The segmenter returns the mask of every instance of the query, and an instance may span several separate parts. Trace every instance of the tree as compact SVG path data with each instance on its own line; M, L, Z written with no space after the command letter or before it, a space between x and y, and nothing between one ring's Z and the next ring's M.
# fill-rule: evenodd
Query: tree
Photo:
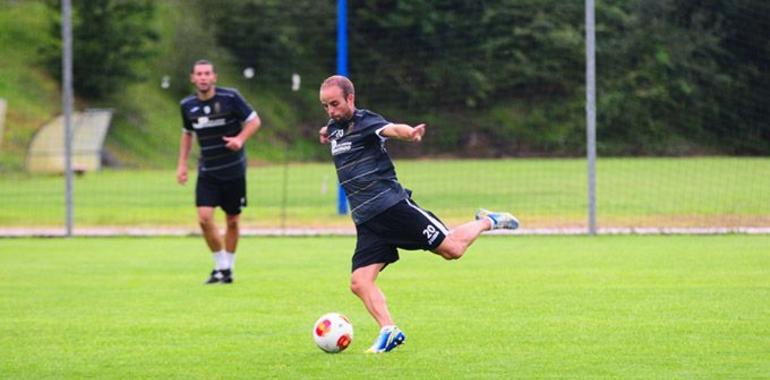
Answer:
M73 84L75 92L79 95L88 98L101 98L120 88L127 82L142 79L143 66L153 54L152 45L158 38L158 34L152 29L151 24L155 8L152 0L81 0L73 2ZM50 3L57 18L53 21L51 31L53 43L45 48L43 54L47 69L61 81L61 5L59 0Z
M219 0L197 0L196 5L206 11L207 22L214 26L214 32L218 43L230 50L240 67L253 67L261 83L278 84L285 87L293 73L301 73L303 80L312 78L313 83L334 68L335 34L335 9L332 1L296 0L288 2L273 0L230 0L224 8Z
M584 82L585 76L584 5L582 1L540 0L363 0L348 2L349 74L359 89L357 105L371 106L393 118L406 121L424 121L441 126L441 134L421 144L423 152L456 152L468 141L485 146L484 154L582 154L585 143ZM763 0L598 0L596 6L599 150L603 154L691 154L706 153L761 154L770 152L770 99L769 64L770 2ZM286 83L292 71L303 73L303 83L315 84L335 70L335 1L230 0L225 8L215 0L197 0L205 4L210 23L215 27L218 42L230 49L242 65L254 66L264 82ZM483 150L468 149L469 154ZM313 114L305 109L300 114Z

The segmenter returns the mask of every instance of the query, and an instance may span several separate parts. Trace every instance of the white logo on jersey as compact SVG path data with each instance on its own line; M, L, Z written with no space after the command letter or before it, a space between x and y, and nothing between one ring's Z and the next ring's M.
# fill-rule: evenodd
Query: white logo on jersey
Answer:
M225 118L211 119L205 116L197 118L197 123L193 123L193 129L199 129L215 127L222 126L226 124Z
M199 106L196 106L191 109L190 108L190 112L196 112L199 108Z
M351 148L351 142L347 142L339 143L338 144L336 140L331 140L331 152L333 156L349 151Z
M210 114L211 110L211 109L207 104L203 109L205 114Z
M341 129L337 129L329 136L331 147L331 152L333 156L349 151L351 148L351 142L346 142L338 143L337 139L338 140L342 138L345 132Z

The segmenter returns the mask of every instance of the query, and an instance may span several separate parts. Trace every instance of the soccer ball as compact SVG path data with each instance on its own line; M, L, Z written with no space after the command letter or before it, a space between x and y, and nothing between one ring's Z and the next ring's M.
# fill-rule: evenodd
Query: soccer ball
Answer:
M315 342L319 348L328 353L336 353L344 350L351 344L353 337L353 328L349 319L345 316L339 313L332 312L324 315L319 318L315 324L313 330L313 337Z

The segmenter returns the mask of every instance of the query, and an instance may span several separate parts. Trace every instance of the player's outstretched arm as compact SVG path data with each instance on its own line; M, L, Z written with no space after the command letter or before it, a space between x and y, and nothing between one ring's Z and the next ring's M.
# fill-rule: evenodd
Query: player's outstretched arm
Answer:
M425 133L426 124L422 123L414 127L412 127L406 124L390 124L383 129L380 133L383 137L394 138L405 141L420 142Z

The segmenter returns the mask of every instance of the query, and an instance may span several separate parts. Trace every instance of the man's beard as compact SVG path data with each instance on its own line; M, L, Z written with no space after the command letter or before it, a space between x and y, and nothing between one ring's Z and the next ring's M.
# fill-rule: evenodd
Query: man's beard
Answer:
M338 119L334 119L336 122L341 124L346 123L352 120L353 116L353 115L352 111L349 115L340 115Z

